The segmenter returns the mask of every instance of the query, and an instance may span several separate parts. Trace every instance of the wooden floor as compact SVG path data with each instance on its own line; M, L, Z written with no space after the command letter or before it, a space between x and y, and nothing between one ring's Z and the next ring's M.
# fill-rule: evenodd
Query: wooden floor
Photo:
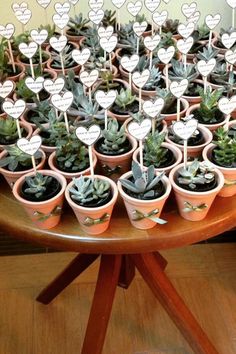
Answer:
M79 354L88 316L96 278L98 263L96 263L83 275L65 290L51 305L45 306L35 302L34 299L40 290L65 266L74 255L70 253L54 253L50 254L0 257L0 354ZM162 253L169 261L167 272L178 290L214 343L220 354L236 354L236 244L227 244L198 245L176 250L167 251ZM192 354L191 350L138 274L128 291L118 288L104 347L104 354Z

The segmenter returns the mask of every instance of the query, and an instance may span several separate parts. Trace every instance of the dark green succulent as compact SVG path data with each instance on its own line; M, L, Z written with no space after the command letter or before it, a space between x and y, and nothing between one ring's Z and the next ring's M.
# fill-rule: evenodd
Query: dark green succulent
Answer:
M72 35L81 36L86 36L87 34L89 19L84 18L82 13L79 13L77 16L76 14L74 18L70 17L70 19L68 23L68 27L69 27L67 31L68 34L74 36Z
M215 160L218 165L228 168L236 168L236 134L233 136L229 136L229 132L222 127L221 127L217 129L215 133L215 137L213 142L216 146L213 151L214 157Z
M223 115L220 111L218 107L218 102L223 93L223 89L215 90L214 92L209 86L204 94L204 89L200 88L199 89L199 93L201 97L201 99L200 108L195 112L194 116L198 121L199 119L199 123L206 124L212 124L217 123L220 121L224 120L224 116Z
M154 165L155 168L160 168L161 166L165 166L168 162L168 149L162 146L162 145L165 140L166 133L161 133L161 134L157 131L155 131L154 134L149 134L144 144L144 157L143 155L145 167L146 166Z
M7 145L7 141L8 142L10 143L18 138L18 132L17 127L16 120L10 117L5 118L0 118L0 135L5 141Z
M124 143L126 142L127 138L125 130L125 126L123 124L120 128L116 119L110 119L108 123L108 127L102 131L102 135L104 139L104 140L101 146L102 149L105 154L116 153L117 155L119 154L123 154L125 151Z
M171 32L173 36L173 34L177 34L178 33L177 30L180 23L178 19L172 20L173 19L168 19L162 27L162 31L165 33Z

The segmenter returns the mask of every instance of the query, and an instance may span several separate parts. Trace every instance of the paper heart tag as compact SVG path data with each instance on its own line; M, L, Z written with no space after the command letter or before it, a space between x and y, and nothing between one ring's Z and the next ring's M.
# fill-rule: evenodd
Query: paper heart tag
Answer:
M140 58L138 54L133 54L133 55L129 57L127 56L123 56L120 61L121 64L123 68L127 71L131 73L136 67L138 65Z
M78 2L79 0L69 0L69 1L74 7Z
M90 146L94 144L99 138L101 134L101 128L97 125L93 124L95 125L91 125L88 129L84 127L81 126L76 129L76 135L77 137L80 141L88 146Z
M59 38L55 37L51 37L49 41L50 44L53 49L60 53L65 47L67 43L67 37L63 35L62 34Z
M144 44L147 49L152 52L153 51L154 51L159 44L161 39L161 37L157 34L153 36L148 36L144 38Z
M143 110L146 114L152 118L153 118L157 117L162 110L164 106L165 102L163 98L157 98L154 102L149 100L144 102L143 105Z
M38 135L33 135L29 140L25 138L22 138L17 141L17 145L20 150L25 153L31 156L32 156L38 151L41 146L42 142L42 138Z
M207 77L213 70L216 65L216 60L217 59L213 58L209 60L210 61L200 60L197 64L197 68L199 72L203 77Z
M179 25L177 30L180 35L185 39L187 39L193 32L195 28L195 26L193 22L189 22L187 25L181 24Z
M54 80L54 81L50 79L46 79L43 84L44 88L48 93L52 95L57 94L59 94L62 90L64 88L65 82L63 78L58 78Z
M188 18L188 22L191 23L197 24L199 20L201 15L199 11L196 11L192 16Z
M2 85L0 82L0 97L4 99L11 94L14 88L14 85L12 81L8 80L6 80Z
M141 22L134 22L133 25L133 30L135 34L139 37L143 36L142 35L145 31L148 25L146 21L142 21L144 22L139 23Z
M230 49L234 44L236 40L236 32L232 32L231 34L225 33L222 35L221 40L223 45L228 49Z
M183 4L181 8L182 12L186 18L189 18L196 12L197 8L197 3L195 2L190 3L192 4Z
M60 16L64 14L68 14L70 10L70 3L66 2L62 3L64 4L60 3L55 3L54 8L58 15L59 14Z
M43 88L44 78L42 77L38 77L35 79L34 79L31 77L27 77L25 81L26 86L33 92L36 94L38 94Z
M62 30L66 27L69 21L69 15L65 13L65 14L60 15L58 14L54 14L52 18L55 25Z
M100 38L104 38L108 39L112 36L114 31L114 27L113 26L109 26L105 28L105 27L102 26L98 28L98 35Z
M80 80L82 83L84 85L89 88L96 82L99 76L99 71L96 69L95 69L90 72L84 71L80 72Z
M2 106L3 111L7 114L14 119L18 119L24 112L26 107L26 102L20 99L14 102L10 101L5 101Z
M150 75L150 71L147 69L146 69L141 73L137 71L132 74L132 80L135 85L139 88L143 88L149 79Z
M221 20L221 15L219 14L214 15L216 16L208 15L207 15L205 19L205 23L210 30L212 30L219 24Z
M175 47L173 46L171 46L166 49L165 48L161 48L159 49L157 54L159 59L160 59L161 62L167 65L171 60L174 57L175 53Z
M74 49L72 52L72 57L74 61L78 64L83 66L88 60L91 54L91 52L89 48L85 48L81 50L77 49Z
M158 7L159 7L161 0L145 0L144 3L146 7L151 13L155 12Z
M36 54L38 47L37 43L33 42L31 42L27 45L26 43L20 43L19 45L19 49L22 54L29 59L30 59Z
M117 91L113 90L111 90L106 93L103 91L100 90L95 93L95 98L97 102L102 108L106 110L107 109L111 107L115 101L117 96Z
M181 121L175 122L173 123L172 128L175 134L180 138L184 140L188 140L194 133L197 129L198 125L198 121L195 119L191 119L186 122Z
M91 22L92 22L97 25L99 25L99 24L102 20L104 16L104 11L101 9L97 10L96 12L93 10L91 10L88 15L88 16Z
M51 100L51 102L56 109L65 113L71 105L73 101L73 97L74 99L72 92L70 92L68 91L61 95L60 94L56 94L52 95Z
M28 8L28 4L25 2L20 3L22 4L14 3L12 4L12 8L14 12L18 11L19 10L23 11Z
M227 4L233 9L235 9L236 7L236 0L226 0Z
M133 121L128 124L127 129L130 135L134 137L134 138L138 140L142 140L147 136L151 129L152 124L150 119L146 118L141 123L135 122Z
M33 41L39 45L41 45L47 40L48 36L48 31L45 29L40 30L40 31L33 29L32 31L31 29L30 35Z
M118 39L116 35L112 35L109 39L105 38L101 38L100 40L100 44L103 50L107 52L107 53L111 53L115 48L117 44Z
M26 25L28 23L31 18L32 14L31 10L27 9L23 10L25 11L20 10L16 11L15 14L16 17L18 21L22 23L24 25Z
M189 37L186 39L179 39L177 42L177 47L179 51L183 54L187 55L187 54L193 45L194 41L193 37Z
M127 0L112 0L113 5L118 9L119 9L123 6L126 1Z
M89 2L88 2L91 9L96 12L96 11L100 10L103 6L104 2L103 0L89 0Z
M43 8L46 9L49 5L51 2L51 0L37 0L38 4Z
M9 40L13 35L15 31L15 27L12 23L8 23L6 26L0 25L0 35L4 38L8 39Z
M161 27L166 21L168 17L168 12L165 10L160 13L159 12L155 12L152 17L153 21L157 26Z
M134 17L136 17L139 13L141 11L142 7L143 6L141 1L136 1L135 3L131 2L130 1L127 5L127 9L130 14Z
M175 81L171 82L170 87L170 91L172 94L174 96L179 99L180 98L182 97L187 88L189 83L187 79L184 79L179 82Z
M218 107L221 112L227 115L230 115L236 108L236 96L234 95L229 99L225 97L221 98L218 103Z
M230 65L234 65L236 62L236 50L232 51L233 50L227 50L225 54L225 59Z

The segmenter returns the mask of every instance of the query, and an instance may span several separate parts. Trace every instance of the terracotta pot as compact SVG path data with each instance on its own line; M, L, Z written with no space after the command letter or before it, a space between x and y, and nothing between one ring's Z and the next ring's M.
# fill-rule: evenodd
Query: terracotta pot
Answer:
M100 84L101 86L102 81L103 80L99 79L98 80L92 87L92 91L94 92L99 89ZM123 85L125 89L129 88L129 86L127 82L121 79L118 79L116 78L112 81L117 82L123 84Z
M202 154L203 148L212 142L213 136L210 130L204 126L200 124L198 126L198 130L203 134L204 142L203 144L195 146L189 146L187 147L188 153L188 158L190 159L199 158ZM168 138L168 135L165 139L168 143L172 144L178 147L182 152L182 154L184 150L184 146L179 144L175 143Z
M70 29L69 27L66 31L66 33L65 33L67 38L69 42L71 42L75 43L79 45L82 39L83 41L85 38L85 36L73 34L71 34L72 32L70 34Z
M189 106L192 106L197 104L201 102L201 100L202 100L200 95L198 96L185 96L184 94L183 98L187 100L189 104ZM203 87L203 85L204 85L202 80L197 79L193 81ZM188 111L187 110L186 115L188 115Z
M15 65L17 69L18 67L19 71L19 74L11 76L6 78L6 80L10 80L16 82L17 82L23 79L25 75L25 68L21 63L17 63L16 61Z
M126 120L130 118L130 115L128 114L121 114L123 115L115 113L110 110L108 110L108 115L113 118L116 118L120 123L124 123ZM139 102L139 101L136 97L136 101Z
M152 90L148 91L150 90L141 89L141 95L142 99L147 100L151 98L149 97L156 97L157 95L156 90ZM133 82L132 84L132 88L134 93L138 96L139 94L139 89ZM163 75L162 79L165 81L165 77Z
M168 125L169 125L173 122L171 121L176 121L177 119L177 113L174 113L170 114L161 114L161 117L164 118L167 124ZM187 109L189 108L189 104L188 101L183 98L181 98L180 101L183 107L183 108L180 113L180 117L184 117L186 114Z
M102 206L95 208L84 207L77 204L73 201L70 195L69 189L73 186L74 182L70 182L67 187L65 192L65 196L67 201L73 210L77 219L81 226L82 230L89 234L96 235L100 234L104 232L108 229L113 209L117 199L118 195L118 191L115 182L104 176L99 175L95 175L94 177L107 181L110 183L112 190L112 199L106 204Z
M125 193L125 192L119 180L117 185L119 192L124 202L131 224L138 229L142 229L146 230L155 227L157 223L149 218L148 215L152 215L154 217L159 218L165 203L171 191L171 185L168 178L165 176L163 176L162 181L165 187L165 193L159 198L151 200L141 200L131 197ZM132 175L132 171L130 171L121 176L121 179L127 179ZM137 214L141 215L140 220L136 220L137 218Z
M213 163L211 160L212 150L216 147L213 143L205 147L202 153L203 158L205 161L209 161L214 167L218 169L223 173L224 177L224 185L222 189L219 194L219 196L224 197L230 197L236 195L236 168L230 168L222 167Z
M218 53L224 55L226 53L227 49L225 48L220 48L216 46L218 45L216 45L219 38L220 37L215 37L212 41L212 46L213 48L218 50L220 52Z
M47 63L47 68L53 71L58 75L62 74L62 68L55 68L51 66L53 60L51 58ZM65 71L65 75L67 75L70 70L72 70L76 73L74 74L79 74L81 67L80 65L76 65L73 67L69 68L65 68L64 71Z
M20 126L22 129L23 127L26 132L26 134L25 138L29 139L31 136L33 132L33 130L31 126L27 123L20 120L20 122L19 120ZM7 146L11 146L15 144L10 144L8 145L0 145L0 151L1 151Z
M179 214L185 219L191 221L198 221L202 220L206 217L209 210L214 201L215 197L218 195L224 184L224 178L222 173L217 169L214 171L217 181L217 186L213 189L209 191L205 192L201 192L189 191L182 188L176 184L176 177L179 169L185 165L181 164L171 170L169 177L171 184L172 185L177 203Z
M167 143L163 142L162 147L170 150L173 154L175 158L175 163L167 167L161 168L155 168L156 172L160 172L164 171L167 176L170 173L171 169L180 164L182 160L182 153L180 149L172 144ZM138 163L139 163L140 159L139 160L140 148L136 149L133 154L133 160ZM144 165L144 170L147 170L148 167Z
M55 196L47 201L37 202L32 202L24 199L21 195L21 188L25 180L25 176L33 176L32 172L28 173L17 180L13 188L13 193L16 199L21 203L31 220L38 228L43 229L50 229L56 226L60 222L62 206L63 206L65 187L66 189L66 181L64 177L58 174L53 171L47 170L39 170L40 174L51 176L57 179L61 185L61 189L59 193Z
M20 55L19 54L16 58L16 62L22 65L25 69L25 71L28 70L30 70L30 63L24 62L20 59ZM48 58L42 62L42 68L44 69L47 65L48 61L50 60L51 56L49 52L44 51L42 54L45 54ZM37 63L32 65L34 66L32 67L37 68L40 63Z
M110 178L116 182L121 175L130 170L132 157L133 154L138 145L136 139L130 136L128 136L128 138L130 142L132 147L131 150L123 154L117 156L113 156L105 155L100 153L94 148L93 147L93 151L97 157L98 161L98 167L100 168L102 175L106 176Z
M34 169L32 168L23 171L19 171L13 172L15 171L10 171L7 169L2 167L2 169L0 166L0 172L4 177L7 182L12 189L13 187L15 182L22 176L26 174L31 172L32 174L34 171ZM46 161L46 157L45 153L41 150L40 151L42 155L41 161L37 164L36 169L39 170L43 169L44 166ZM5 150L0 153L0 159L1 159L7 156L8 152Z
M57 167L56 160L56 151L55 151L51 153L48 160L49 167L54 171L62 175L66 178L67 182L69 182L74 178L80 177L82 175L89 175L91 174L90 167L80 172L72 172L74 173L65 172L61 170ZM94 171L97 163L97 158L95 154L93 154L93 161Z

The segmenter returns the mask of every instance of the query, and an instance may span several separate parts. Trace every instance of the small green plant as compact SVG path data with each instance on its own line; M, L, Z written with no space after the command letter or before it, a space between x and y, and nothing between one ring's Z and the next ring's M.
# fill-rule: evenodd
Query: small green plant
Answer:
M71 68L77 65L72 56L72 52L71 47L70 45L67 45L63 50L62 52L63 62L65 68ZM62 68L61 59L61 55L54 51L51 52L52 59L51 66L56 69L60 69Z
M215 134L215 138L213 142L216 146L213 151L214 157L215 160L218 165L223 166L229 168L233 167L234 169L236 166L236 134L232 135L234 136L229 136L229 132L222 127L221 127L216 130Z
M203 50L198 52L197 57L198 61L199 60L209 61L211 59L216 58L219 52L220 51L212 47L203 47Z
M177 29L179 25L179 23L180 23L178 19L172 20L173 19L168 19L162 27L162 31L165 33L168 33L169 32L173 34L177 34Z
M168 149L163 147L162 145L165 140L166 133L161 133L161 134L157 131L155 131L154 134L149 134L144 144L144 163L147 167L153 164L155 168L159 168L161 166L166 166L164 165L168 163Z
M177 60L173 59L172 60L171 62L172 66L169 70L169 79L172 81L180 81L184 79L187 79L189 82L194 80L198 77L198 73L196 70L196 66L193 64L187 64L186 69L183 63Z
M114 81L113 73L111 71L107 70L103 71L101 71L100 76L102 81L100 85L99 83L99 89L108 91L112 89L114 90L118 88L121 85L118 82Z
M16 122L13 118L8 117L6 118L0 118L0 136L5 140L6 144L18 138L18 134Z
M15 146L8 146L4 149L7 151L7 156L0 159L0 167L6 167L11 171L15 171L18 169L25 169L32 168L32 161L31 156L21 151L18 147L14 145ZM40 151L37 151L34 156L37 161L42 156Z
M124 89L122 88L119 94L118 94L115 102L117 106L121 108L123 112L124 111L127 112L132 103L136 100L136 96L134 95L132 95L132 91L129 89Z
M9 65L9 58L7 52L7 41L4 39L2 39L0 43L0 81L4 81L11 73L12 75L12 67L13 66Z
M199 88L199 93L201 97L202 100L200 104L200 108L196 111L197 115L196 117L199 121L200 123L209 124L213 124L223 120L223 115L218 108L218 101L222 95L223 91L223 89L219 89L214 91L212 91L210 87L208 87L205 94L203 88Z
M16 83L16 88L15 92L17 96L17 98L19 98L23 99L27 102L32 102L36 101L36 97L35 93L28 88L25 83L24 80L20 80L20 81Z
M37 199L41 198L43 196L52 180L53 177L51 176L44 175L38 172L37 172L35 176L31 177L27 176L26 178L25 176L25 181L28 187L28 188L25 189L25 193L29 194L33 196Z
M209 32L210 32L208 27L207 27L205 23L202 25L197 27L197 30L194 31L192 35L193 39L194 37L194 42L197 42L203 40L208 40L209 36Z
M172 112L176 112L175 106L176 108L176 102L177 102L175 97L173 96L171 92L166 89L157 88L156 91L157 96L163 98L165 102L164 107L161 113L168 114Z
M28 111L28 121L35 124L39 123L43 124L45 123L49 123L49 119L50 113L52 109L48 100L43 100L45 101L39 101L36 107L33 108ZM56 110L53 110L53 115L55 111ZM29 115L30 112L30 117Z
M137 43L137 38L132 32L126 35L125 34L125 30L124 33L120 32L119 31L120 37L120 39L117 46L118 48L122 48L123 49L125 54L131 55L135 53L136 53ZM145 46L142 37L140 38L139 47L139 54L140 56L145 54Z
M103 20L102 18L102 23L104 27L112 26L115 27L116 23L116 11L109 10L105 10Z
M229 78L229 73L227 70L227 63L221 60L218 60L215 67L212 72L210 76L211 80L209 80L213 83L220 85L224 85L224 83L228 82Z
M125 131L125 127L123 124L120 128L116 119L113 119L109 120L107 129L102 131L102 135L104 139L104 141L102 145L101 146L102 149L105 154L116 153L117 155L120 154L124 153L125 149L124 144L125 143L127 139Z
M71 17L68 23L68 27L67 33L70 35L84 36L88 33L87 32L89 21L88 19L84 18L82 13L79 13L77 16L76 14L74 18Z

